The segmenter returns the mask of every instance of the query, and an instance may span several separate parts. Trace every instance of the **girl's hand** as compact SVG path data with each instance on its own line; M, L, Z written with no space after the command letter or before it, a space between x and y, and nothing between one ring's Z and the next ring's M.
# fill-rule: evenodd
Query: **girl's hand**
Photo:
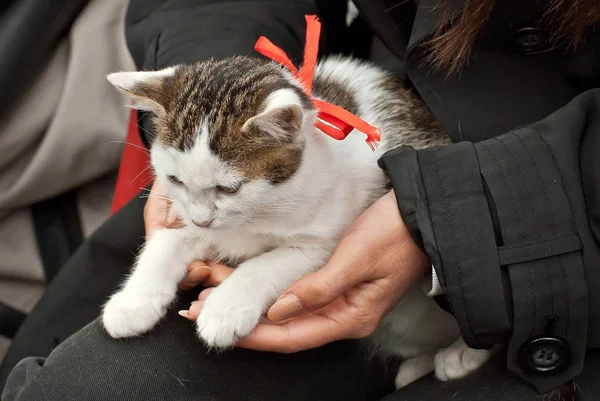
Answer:
M148 195L146 204L144 208L144 219L146 239L147 241L156 230L164 228L179 228L183 226L182 220L171 211L171 203L170 199L163 188L158 181L155 181Z
M268 311L269 320L258 325L252 333L239 341L238 346L251 349L289 353L317 347L336 340L365 337L372 334L385 314L389 312L401 298L429 269L428 257L421 251L412 239L399 214L393 190L381 198L362 214L356 222L348 229L329 262L319 270L300 279L290 287ZM206 289L200 294L199 301L194 302L187 313L188 318L195 321L210 290ZM230 268L219 264L220 277L224 278L231 272Z

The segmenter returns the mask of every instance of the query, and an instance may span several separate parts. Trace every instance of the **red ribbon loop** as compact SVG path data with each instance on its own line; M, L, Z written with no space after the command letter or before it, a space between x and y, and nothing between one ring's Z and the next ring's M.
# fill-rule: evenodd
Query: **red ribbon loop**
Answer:
M317 118L316 127L334 139L341 140L345 139L354 128L367 135L367 143L374 151L380 140L381 133L379 129L370 125L355 115L336 105L312 98L312 89L313 77L317 59L321 25L318 19L314 14L305 16L307 24L306 40L303 65L299 72L286 53L265 37L261 36L255 44L255 50L285 67L292 72L293 76L300 81L306 93L311 97L313 102L319 111Z
M295 78L299 78L299 74L296 68L285 52L280 48L273 44L270 40L263 36L261 36L257 41L255 45L255 49L265 56L277 62L285 67L291 71Z

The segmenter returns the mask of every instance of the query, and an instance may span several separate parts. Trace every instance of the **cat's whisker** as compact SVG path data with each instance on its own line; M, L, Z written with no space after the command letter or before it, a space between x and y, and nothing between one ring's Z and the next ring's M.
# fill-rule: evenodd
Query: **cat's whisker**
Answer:
M142 151L147 154L150 154L150 152L145 148L136 144L130 142L124 141L107 141L109 142L105 142L105 144L113 144L115 143L129 145L141 150Z
M156 177L148 177L147 179L139 183L145 186L147 186L153 182L155 178Z
M140 190L148 192L146 193L142 194L141 193L140 198L146 198L150 197L162 199L166 200L170 202L173 202L173 199L167 195L153 194L150 192L151 190L147 188L141 187L139 187Z
M152 166L151 164L147 164L149 165L141 171L131 182L132 183L136 181L141 175L149 169L153 167Z
M146 129L140 125L138 124L137 128L143 132L147 134L151 137L154 137L155 135L154 133Z
M164 201L172 202L172 199L170 198L157 195L153 194L143 194L138 196L141 199L146 199L150 198L157 199L166 200Z

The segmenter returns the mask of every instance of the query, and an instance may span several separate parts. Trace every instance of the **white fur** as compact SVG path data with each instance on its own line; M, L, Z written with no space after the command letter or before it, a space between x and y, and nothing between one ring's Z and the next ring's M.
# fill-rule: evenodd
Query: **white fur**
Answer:
M280 89L275 91L268 96L266 101L267 105L264 112L267 112L274 109L287 107L292 105L294 106L301 107L301 102L296 92L290 89Z
M403 362L399 369L395 379L395 385L397 389L401 388L428 374L434 370L434 358L431 354L421 353L418 356L407 359Z
M492 352L497 350L497 348L491 351L480 349L473 349L468 347L461 337L456 342L449 347L440 351L436 354L434 359L435 373L437 378L443 381L458 379L466 376L477 369L490 358Z
M127 282L110 300L104 309L103 322L112 337L123 337L137 335L149 330L158 322L175 296L177 283L184 276L187 264L194 259L234 259L240 262L235 272L213 291L206 301L197 322L198 336L211 347L230 347L254 328L263 314L289 285L299 278L325 264L346 229L364 210L385 193L386 177L376 162L385 146L385 133L399 128L384 124L383 113L371 107L378 98L379 84L386 76L384 72L369 65L346 59L333 59L319 64L316 73L334 76L355 95L360 117L383 130L382 145L377 153L372 152L366 144L364 133L353 132L344 141L336 141L314 128L315 113L304 113L300 133L305 142L302 164L289 180L275 186L261 179L245 183L237 194L219 194L213 187L238 184L243 176L210 152L207 139L210 128L206 122L198 123L198 139L192 150L183 153L156 143L151 152L157 178L166 188L173 201L173 206L187 225L182 229L158 231L148 242ZM434 370L439 378L445 380L467 374L485 362L490 354L486 351L469 349L460 339L456 321L417 288L408 293L384 319L372 338L372 342L379 351L408 358L397 373L396 386L401 387ZM301 106L294 91L283 90L272 95L266 110L292 105ZM197 228L191 221L213 220L209 228ZM173 184L166 179L167 175L176 175L186 186ZM140 82L130 77L118 82Z
M124 72L111 73L107 76L107 80L122 92L130 96L133 103L133 107L139 110L158 112L161 110L162 106L154 101L137 95L135 92L136 85L142 82L148 82L152 80L159 80L166 77L174 75L177 69L177 66L172 66L159 71L146 71Z
M123 90L132 90L135 86L135 85L149 80L158 78L158 79L174 75L178 67L174 66L173 67L169 67L159 71L146 71L124 72L110 73L106 79L116 87Z

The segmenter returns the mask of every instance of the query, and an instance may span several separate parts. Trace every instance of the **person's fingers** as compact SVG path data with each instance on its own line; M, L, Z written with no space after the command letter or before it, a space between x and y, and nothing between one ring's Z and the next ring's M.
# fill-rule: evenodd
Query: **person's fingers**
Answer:
M200 310L201 312L204 305L204 301L195 301L190 305L190 309L187 311L190 320L196 320L200 314Z
M213 288L207 288L200 292L200 293L198 296L198 301L205 301L213 290Z
M202 261L194 261L187 266L187 274L179 284L179 289L185 291L193 288L205 281L211 274L212 270L207 264Z
M182 310L178 311L178 314L184 318L191 321L196 321L198 316L199 315L202 308L203 302L201 301L193 301L190 306L188 310Z
M164 190L158 181L155 181L152 186L148 196L146 204L144 208L144 219L146 238L148 239L157 229L164 228L166 223L168 212L170 205L168 199Z
M179 288L184 291L195 287L200 284L203 284L210 287L214 287L219 285L223 281L233 272L232 268L223 264L211 262L208 264L202 261L194 261L187 266L187 273L183 280L179 284Z
M222 282L232 273L233 273L234 269L226 265L220 263L208 262L208 266L212 269L210 276L202 283L205 285L211 287L218 286Z
M207 299L213 289L211 288L207 288L200 292L198 297L198 301L193 301L190 306L188 310L182 310L178 313L183 317L189 320L196 320L201 310L205 300Z
M165 222L165 227L169 229L177 229L185 227L185 224L182 218L179 216L169 207L169 208L166 213Z
M181 310L177 312L179 313L178 314L184 318L191 321L196 321L196 317L193 317L189 315L189 311L187 310Z
M320 269L301 278L291 285L269 310L268 315L269 319L276 321L285 320L303 313L315 311L331 303L349 289L360 283L369 279L368 275L370 270L368 266L361 265L361 261L365 259L361 254L359 244L353 244L354 241L342 240L328 263Z
M197 301L193 301L190 306L188 310L181 310L177 313L181 316L191 321L196 321L201 311L204 304L204 300L201 300Z
M148 240L156 230L164 228L173 229L181 228L185 225L179 214L178 216L171 207L171 202L164 189L157 180L152 184L144 210L144 218L146 237Z
M292 353L314 348L321 346L325 344L345 338L346 334L343 328L333 320L324 315L310 314L305 316L294 319L281 324L260 324L247 336L239 340L236 346L249 349L282 353Z
M187 319L192 320L196 320L201 310L205 300L207 299L213 289L212 288L208 288L199 293L198 301L193 301L190 306L188 310L179 311L179 314Z

